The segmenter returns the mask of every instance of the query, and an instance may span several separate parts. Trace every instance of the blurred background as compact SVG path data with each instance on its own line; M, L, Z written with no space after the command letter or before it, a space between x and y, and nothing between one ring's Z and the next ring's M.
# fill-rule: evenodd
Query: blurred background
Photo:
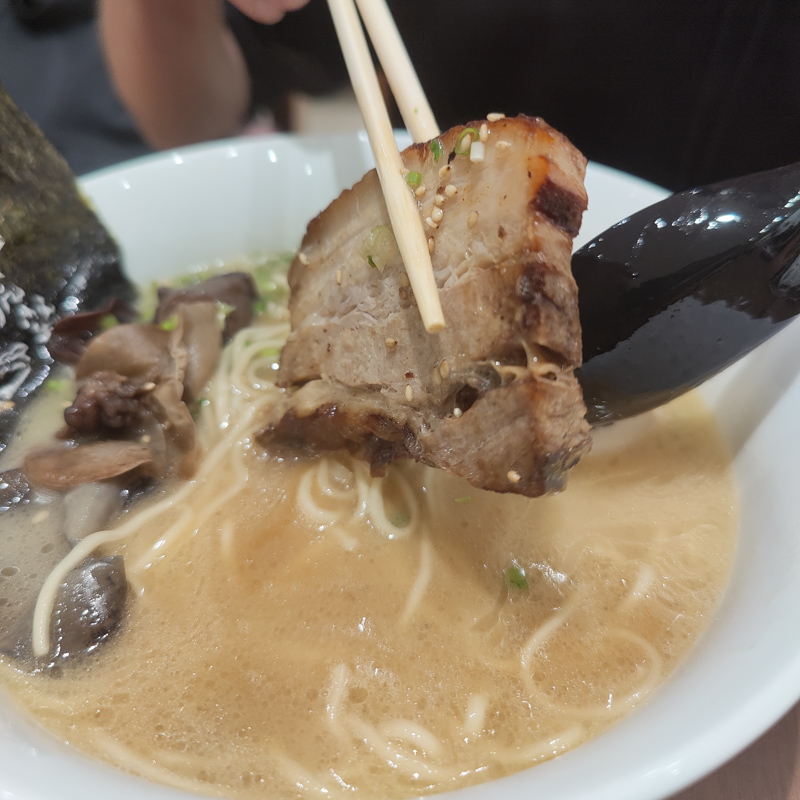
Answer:
M390 0L390 5L440 125L447 127L493 112L536 114L566 134L588 157L676 190L800 160L800 4L795 0L509 0ZM30 113L79 175L151 150L113 90L98 41L95 3L90 0L0 0L0 80L21 108ZM274 26L259 25L228 5L225 18L245 57L252 83L252 105L242 130L343 131L361 126L325 0L312 0Z

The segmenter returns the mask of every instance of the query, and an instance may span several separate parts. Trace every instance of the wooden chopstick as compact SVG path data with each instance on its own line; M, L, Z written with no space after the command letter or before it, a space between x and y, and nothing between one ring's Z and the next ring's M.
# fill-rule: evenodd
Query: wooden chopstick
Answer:
M356 0L358 8L384 71L406 127L415 142L426 142L439 135L440 130L399 32L385 0Z
M445 323L432 268L427 242L416 200L405 181L405 168L395 141L392 128L354 0L328 0L329 6L355 94L362 116L375 160L378 175L397 242L425 329L431 334L444 329Z

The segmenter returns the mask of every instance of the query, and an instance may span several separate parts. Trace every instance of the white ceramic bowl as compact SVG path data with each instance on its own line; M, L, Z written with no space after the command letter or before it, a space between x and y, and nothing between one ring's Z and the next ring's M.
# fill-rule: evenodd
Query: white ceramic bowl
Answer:
M722 764L773 724L800 697L800 518L795 501L800 472L800 323L795 324L703 389L736 456L735 465L741 493L741 534L731 583L707 632L682 666L645 706L598 738L554 760L497 782L456 792L458 800L545 798L549 800L654 800L668 796ZM297 247L307 221L372 164L364 137L274 137L228 141L146 158L89 176L83 182L84 189L122 245L131 274L143 281L176 272L196 263L253 252ZM122 774L69 750L24 717L0 695L0 800L116 800L186 798L182 793ZM581 238L582 242L622 217L664 196L659 188L592 164L587 179L590 201Z

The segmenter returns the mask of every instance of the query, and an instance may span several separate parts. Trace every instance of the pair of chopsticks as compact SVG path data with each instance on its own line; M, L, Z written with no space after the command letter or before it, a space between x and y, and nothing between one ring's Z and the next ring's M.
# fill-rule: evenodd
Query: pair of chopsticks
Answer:
M440 332L446 326L433 273L427 241L415 198L405 180L405 168L395 141L390 120L354 0L327 0L370 143L393 230L420 313L425 329L430 333ZM407 128L416 142L432 139L439 134L439 129L385 0L357 0L359 10L369 33Z

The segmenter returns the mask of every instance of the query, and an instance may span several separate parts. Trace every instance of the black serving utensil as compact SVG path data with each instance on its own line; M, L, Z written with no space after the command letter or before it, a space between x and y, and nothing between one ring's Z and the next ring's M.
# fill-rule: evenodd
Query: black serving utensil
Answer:
M583 365L578 372L588 410L587 419L594 424L611 422L635 415L671 400L727 367L784 327L800 310L800 163L678 193L622 220L577 251L572 258L572 270L578 285L583 341Z

